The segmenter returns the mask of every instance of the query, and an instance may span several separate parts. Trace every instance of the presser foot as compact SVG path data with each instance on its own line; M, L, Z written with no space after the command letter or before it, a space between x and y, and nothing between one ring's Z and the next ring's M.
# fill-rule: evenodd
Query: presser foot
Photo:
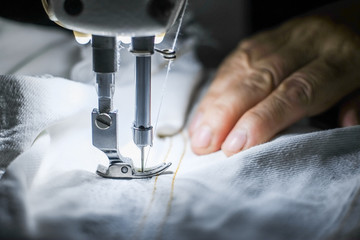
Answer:
M145 168L143 172L139 168L135 168L132 163L128 163L117 161L112 161L108 167L106 167L102 165L98 165L98 168L96 172L99 176L106 178L125 179L135 179L150 178L161 174L171 166L171 163L163 163L150 168Z

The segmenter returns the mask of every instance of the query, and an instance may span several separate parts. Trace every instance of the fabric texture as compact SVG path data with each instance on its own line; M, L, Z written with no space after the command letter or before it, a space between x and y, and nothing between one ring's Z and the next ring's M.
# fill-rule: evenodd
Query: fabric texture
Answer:
M180 131L191 92L197 81L200 68L190 52L174 62L169 77L161 118L164 125L177 126L166 129L177 129L174 135L163 138L156 138L147 161L148 166L165 161L172 162L171 173L150 179L132 180L103 179L95 174L96 165L109 163L105 155L91 144L91 131L90 112L96 104L96 94L93 86L89 86L91 75L88 66L87 49L76 52L83 55L76 71L67 73L78 82L56 77L46 76L4 75L0 77L0 165L7 169L0 181L0 238L9 239L239 239L357 239L360 221L360 177L360 126L322 131L304 126L294 127L282 133L270 142L257 146L228 158L220 152L204 156L196 156L191 152L186 130ZM133 158L135 165L139 165L139 149L132 143L130 126L133 119L134 83L121 75L131 71L131 61L126 52L123 56L123 71L118 77L115 100L120 113L120 150L123 155ZM167 68L162 68L154 76L154 96L162 96L162 84ZM35 70L46 72L46 66Z
M0 119L1 123L0 134L0 168L6 168L10 162L22 152L30 147L35 139L43 130L59 121L71 116L76 112L81 110L86 106L85 102L91 102L91 97L96 98L95 94L91 94L90 87L63 79L50 77L51 76L35 77L0 75Z

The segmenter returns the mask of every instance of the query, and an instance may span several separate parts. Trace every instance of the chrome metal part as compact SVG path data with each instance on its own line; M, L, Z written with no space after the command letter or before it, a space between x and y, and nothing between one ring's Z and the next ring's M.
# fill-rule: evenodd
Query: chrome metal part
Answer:
M165 172L171 165L171 163L163 163L150 168L147 168L142 171L139 169L134 168L134 166L130 163L118 162L114 161L107 167L100 165L98 166L97 173L98 175L106 178L127 179L132 179L151 178L151 177L159 175Z
M102 165L98 165L97 174L103 177L109 178L126 179L130 179L149 178L160 174L170 167L171 163L165 163L149 168L144 168L144 153L142 150L142 161L140 169L134 167L133 162L130 158L125 157L120 154L118 150L117 121L117 111L111 112L107 114L101 113L95 108L92 113L92 125L93 145L103 151L107 156L110 162L108 168ZM99 127L99 118L105 118L105 121L108 121L108 117L111 119L110 124L107 128Z
M140 147L141 153L141 172L144 172L145 166L144 162L145 163L144 159L145 157L144 149L145 151L144 147Z
M155 51L159 53L163 56L164 59L168 60L172 60L176 59L176 51L171 49L162 49L162 50L155 48Z
M151 125L151 56L154 52L154 35L149 37L132 37L132 47L131 52L135 54L136 58L135 73L136 82L136 86L135 119L133 127L133 140L136 145L140 148L141 154L141 171L144 172L144 148L147 146L152 146L153 142L153 128Z
M103 151L108 157L110 161L117 161L119 160L127 163L128 159L121 156L118 152L117 147L118 149L118 145L117 130L118 132L116 121L117 123L117 111L112 112L105 114L111 118L111 124L107 128L103 128L98 126L99 125L98 120L103 114L98 111L98 109L94 109L92 113L92 139L93 145Z
M108 114L104 113L101 113L97 115L95 121L96 126L100 129L105 130L109 128L112 124L112 120L110 116Z

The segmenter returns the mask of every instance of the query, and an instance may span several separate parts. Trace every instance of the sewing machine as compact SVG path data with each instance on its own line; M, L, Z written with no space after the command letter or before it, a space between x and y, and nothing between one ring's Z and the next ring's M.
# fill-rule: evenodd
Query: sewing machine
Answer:
M95 73L98 93L98 107L92 111L92 135L93 145L103 151L107 156L110 162L108 167L99 165L96 173L103 177L114 178L146 178L161 174L172 164L165 163L145 169L144 162L144 148L153 144L153 128L151 124L151 56L155 51L160 53L167 59L175 59L175 52L171 50L161 50L155 48L155 36L162 36L168 31L184 8L186 0L89 0L42 0L43 5L50 19L65 28L75 31L78 36L91 36L93 55L93 69ZM119 37L131 37L131 52L136 56L135 71L136 87L135 118L133 126L133 141L139 148L141 152L141 168L135 168L132 159L121 155L118 148L117 120L118 112L113 109L113 97L115 86L115 73L118 69L118 48L117 39Z

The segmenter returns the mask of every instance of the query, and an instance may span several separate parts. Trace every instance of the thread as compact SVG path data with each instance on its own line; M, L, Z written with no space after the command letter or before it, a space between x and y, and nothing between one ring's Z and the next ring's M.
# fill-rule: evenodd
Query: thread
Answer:
M162 107L162 105L166 91L169 74L169 73L171 69L172 61L169 61L167 65L167 70L165 78L163 82L162 87L160 98L160 101L157 113L155 122L154 129L156 135L159 119ZM176 46L179 35L183 21L183 20L188 3L188 2L189 1L185 0L185 2L180 16L178 25L176 33L173 41L172 48L171 50L174 51ZM149 148L146 159L145 164L146 167L150 154L152 148Z

